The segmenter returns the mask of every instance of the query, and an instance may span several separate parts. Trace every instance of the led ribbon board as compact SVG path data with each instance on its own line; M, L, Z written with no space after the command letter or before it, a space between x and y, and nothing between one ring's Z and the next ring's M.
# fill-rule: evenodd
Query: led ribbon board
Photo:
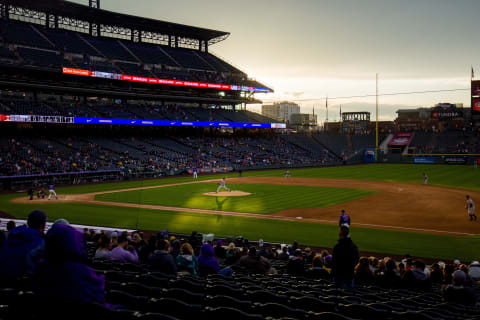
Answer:
M120 74L98 71L94 71L79 69L63 67L61 73L74 75L117 80L126 81L138 82L152 84L166 85L190 87L225 90L240 91L262 93L267 93L272 92L267 88L263 88L243 86L238 85L218 84L198 82L164 79L152 78L129 75Z
M52 116L34 115L0 115L0 122L15 122L38 123L76 124L118 125L135 125L158 126L200 127L217 127L240 128L262 128L285 129L287 124L281 123L256 123L234 122L224 122L188 121L160 120L121 119L115 118L102 118L80 117Z

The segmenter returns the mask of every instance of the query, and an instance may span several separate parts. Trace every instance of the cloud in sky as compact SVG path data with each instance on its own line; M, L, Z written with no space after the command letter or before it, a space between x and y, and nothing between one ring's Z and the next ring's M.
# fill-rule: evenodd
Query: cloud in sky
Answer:
M162 1L152 0L133 1L129 0L101 0L102 8L108 10L231 32L229 39L210 47L211 52L217 53L255 78L274 88L276 93L265 98L270 99L308 99L332 96L366 95L375 92L375 72L380 74L380 92L418 91L469 87L471 64L480 74L480 44L478 40L480 0L401 0L304 0L300 1L282 0L206 1L190 0ZM383 104L431 105L443 101L469 103L468 91L436 94L410 95L380 98ZM88 0L74 0L86 5ZM302 92L301 96L294 95Z

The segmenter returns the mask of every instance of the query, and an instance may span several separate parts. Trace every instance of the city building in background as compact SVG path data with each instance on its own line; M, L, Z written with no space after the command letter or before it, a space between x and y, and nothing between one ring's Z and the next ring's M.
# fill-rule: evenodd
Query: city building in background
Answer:
M292 102L284 101L282 102L277 102L273 104L267 105L262 105L262 115L264 115L282 122L291 123L291 118L293 114L300 114L300 106Z

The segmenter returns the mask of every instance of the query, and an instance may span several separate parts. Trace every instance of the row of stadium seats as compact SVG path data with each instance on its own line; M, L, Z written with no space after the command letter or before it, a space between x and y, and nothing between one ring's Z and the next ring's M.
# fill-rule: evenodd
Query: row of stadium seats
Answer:
M99 303L80 303L62 298L51 291L48 297L37 293L38 281L27 276L0 281L0 319L12 319L21 318L36 319L65 317L65 312L70 312L73 319L82 319L86 316L109 317L123 319L187 319L207 317L213 319L418 319L426 320L435 319L480 319L480 310L469 297L459 295L452 297L445 294L449 290L466 290L478 298L480 288L476 282L480 279L478 262L469 266L443 263L444 272L438 279L438 263L419 271L428 274L431 285L418 287L409 282L407 286L399 286L389 282L361 282L359 266L355 268L355 287L350 289L339 288L331 278L332 256L324 249L320 255L313 250L298 247L296 243L279 250L279 245L266 243L261 240L254 242L242 239L217 239L213 259L220 261L220 268L231 269L231 276L213 272L203 275L198 275L187 272L164 272L161 264L151 264L152 255L159 254L158 245L170 242L171 248L167 247L163 253L174 258L182 257L181 244L189 243L196 253L200 247L210 246L208 235L204 244L198 234L194 233L190 236L178 234L168 234L166 230L150 237L148 242L142 232L107 233L84 229L85 252L87 260L83 259L98 275L104 278L104 300ZM127 240L140 258L140 263L129 263L95 258L103 243L111 254L109 242L114 248ZM394 261L388 258L381 260L370 257L367 271L380 281L386 271L384 261ZM394 264L395 275L403 282L406 275L418 264L407 256L401 263ZM299 261L305 270L319 257L321 262L318 266L326 275L315 273L295 274L289 267ZM247 257L252 261L269 261L270 269L263 274L253 271L251 264L243 264ZM455 276L460 270L468 274L468 284L465 279L461 286ZM233 248L240 260L229 260L227 254ZM301 254L301 260L295 258Z
M242 85L246 79L246 75L237 69L212 54L204 52L197 52L189 49L175 48L144 43L140 44L134 44L128 41L105 38L93 38L87 35L64 30L57 30L47 29L41 26L19 22L2 22L0 37L8 44L21 45L18 47L9 49L2 47L0 55L16 61L15 49L26 63L44 67L54 67L59 68L63 66L81 67L101 71L130 74L139 76L172 78L169 73L178 79L223 83L228 82ZM76 64L77 56L73 56L64 60L64 53L82 55L86 63ZM173 67L167 73L165 69L151 66L147 72L143 64L167 66ZM97 57L105 60L104 64L94 63L89 57ZM188 73L190 77L182 77L185 73L180 69L191 69Z

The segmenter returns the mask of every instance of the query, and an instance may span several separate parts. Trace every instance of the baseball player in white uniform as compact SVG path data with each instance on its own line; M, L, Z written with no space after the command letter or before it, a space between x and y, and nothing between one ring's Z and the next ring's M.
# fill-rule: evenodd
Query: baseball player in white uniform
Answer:
M428 185L428 177L425 172L424 174L423 172L423 183L424 185Z
M197 168L193 168L193 178L196 179L198 178L198 169Z
M53 194L57 200L58 198L58 197L54 189L54 185L52 184L50 185L49 186L49 193L48 200L50 200L52 195Z
M473 201L468 194L467 196L466 194L466 206L470 219L470 221L477 221L477 217L475 214L475 206Z
M220 183L217 188L216 193L218 193L222 188L230 192L231 192L231 188L230 190L227 186L226 188L226 179L225 177L221 179Z

